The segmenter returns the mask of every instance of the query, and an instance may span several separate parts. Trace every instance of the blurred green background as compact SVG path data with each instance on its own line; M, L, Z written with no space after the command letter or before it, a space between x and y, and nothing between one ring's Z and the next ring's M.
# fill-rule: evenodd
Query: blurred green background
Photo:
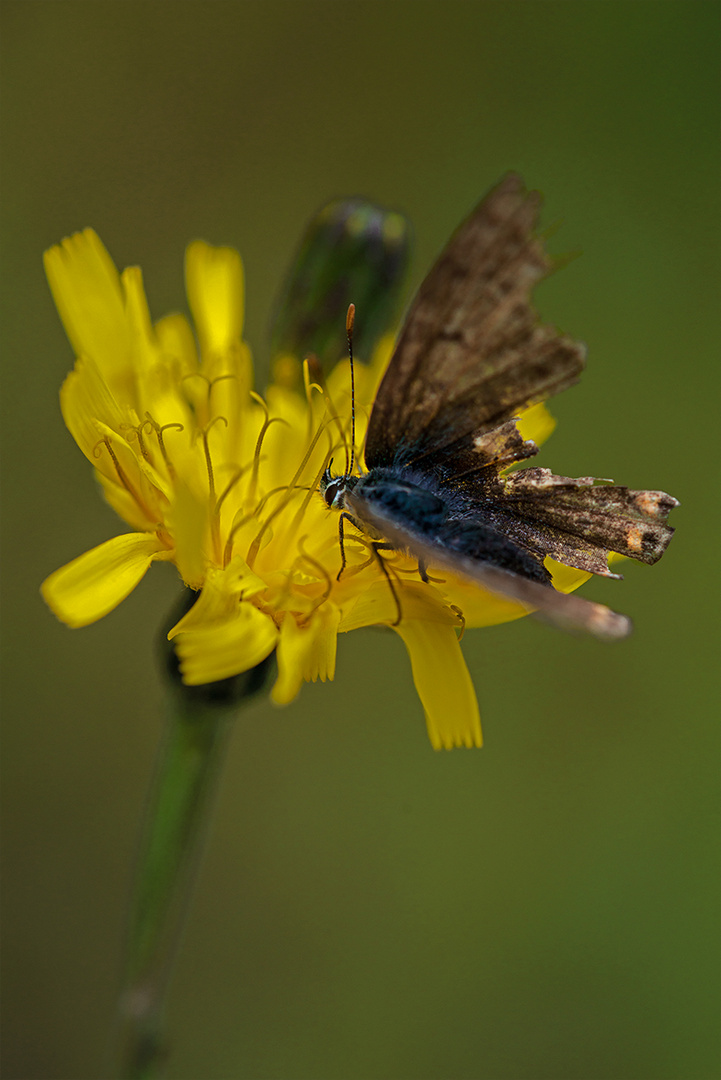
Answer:
M537 292L543 315L589 343L589 366L581 384L552 405L560 426L538 462L564 474L610 476L631 486L664 488L681 500L677 536L662 563L651 570L628 563L624 583L597 581L584 590L634 617L635 636L612 647L564 635L530 620L468 634L463 644L480 698L486 741L483 751L432 752L401 641L388 632L366 631L341 638L336 682L311 686L284 712L258 700L238 721L169 1007L170 1078L301 1080L702 1080L719 1077L718 555L719 5L693 2L243 2L6 2L2 3L3 355L4 974L5 1078L99 1078L113 1009L128 884L141 813L162 726L162 689L153 653L157 632L178 592L175 571L157 566L121 608L89 630L69 632L44 609L37 586L54 568L123 529L96 492L87 464L63 426L56 394L73 359L43 279L41 251L72 231L93 224L120 266L140 263L155 317L183 306L182 260L186 241L199 237L240 248L247 270L247 335L263 373L272 300L309 215L334 195L361 194L406 211L417 233L410 291L476 198L511 167L545 193L545 223L562 222L551 249L584 253Z

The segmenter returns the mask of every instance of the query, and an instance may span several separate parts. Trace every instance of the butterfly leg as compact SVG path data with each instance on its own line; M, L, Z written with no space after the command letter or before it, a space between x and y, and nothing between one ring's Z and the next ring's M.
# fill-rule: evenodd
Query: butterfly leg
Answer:
M371 549L387 581L397 609L397 616L391 625L395 626L399 625L402 619L402 609L397 592L388 569L380 553L383 550L395 550L392 544L381 542L370 543ZM347 563L344 546L344 519L350 521L352 525L357 525L352 516L346 512L341 512L339 516L339 542L341 553L342 564L335 580L340 580Z
M347 560L346 559L344 545L344 519L349 521L354 524L353 517L344 511L339 514L339 543L342 563L336 579L339 581L346 567Z
M421 579L425 583L429 583L431 580L427 572L427 562L421 557L419 557L417 571ZM376 552L383 550L397 550L391 543L380 542L373 545ZM440 579L432 579L436 581Z
M381 550L394 550L393 545L386 543L373 542L370 546L376 557L380 567L387 581L397 609L397 617L391 624L393 627L399 625L402 620L402 609L398 595L389 571L380 553Z

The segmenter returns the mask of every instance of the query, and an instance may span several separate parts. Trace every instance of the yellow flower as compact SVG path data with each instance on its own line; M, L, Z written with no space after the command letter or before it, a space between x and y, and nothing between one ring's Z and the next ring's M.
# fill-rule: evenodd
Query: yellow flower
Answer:
M173 561L187 587L200 592L195 604L170 632L186 684L213 682L253 668L276 649L279 674L271 695L279 705L292 701L303 681L334 678L337 634L370 625L393 625L405 643L434 748L481 745L477 700L458 642L462 627L488 625L520 617L527 610L446 573L427 584L419 580L416 561L396 552L386 558L398 600L363 537L346 535L348 566L339 581L338 519L318 493L318 483L331 457L343 459L350 425L348 362L338 363L323 388L311 382L306 364L303 392L283 382L283 361L264 401L253 391L251 355L243 339L243 270L238 252L195 242L186 254L186 286L196 334L182 314L151 322L139 268L127 268L120 276L96 233L88 229L46 252L46 271L57 307L78 359L61 390L61 406L66 425L95 470L106 499L134 531L112 538L52 574L42 585L43 596L56 615L72 628L88 625L111 611L134 589L154 560ZM357 367L356 382L359 445L392 343L384 341L369 365ZM538 441L549 434L554 422L540 405L521 420L523 436ZM566 592L591 575L554 566L554 584Z

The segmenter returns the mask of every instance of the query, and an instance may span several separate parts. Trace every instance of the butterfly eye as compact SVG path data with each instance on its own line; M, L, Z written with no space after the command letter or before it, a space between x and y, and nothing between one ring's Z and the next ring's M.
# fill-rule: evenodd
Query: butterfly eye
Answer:
M338 493L339 486L337 482L332 480L328 477L324 477L320 487L321 493L327 505L331 508Z
M334 489L337 487L337 483L331 475L330 465L332 461L331 462L324 472L319 483L319 491L329 506L332 504L332 498L329 489Z

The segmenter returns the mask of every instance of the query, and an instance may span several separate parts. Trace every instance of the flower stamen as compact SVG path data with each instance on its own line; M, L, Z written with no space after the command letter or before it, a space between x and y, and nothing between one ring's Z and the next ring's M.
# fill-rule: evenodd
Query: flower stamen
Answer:
M327 423L324 419L319 425L315 434L311 440L290 484L286 486L291 493L285 501L280 503L276 509L266 520L249 549L247 561L251 569L257 556L263 536L274 517L284 509L292 497L292 493L296 490L300 479L323 431L327 429ZM273 490L283 490L279 488Z
M305 625L309 622L311 617L328 599L331 594L333 586L331 578L326 569L322 564L307 552L304 545L308 536L304 536L298 542L298 546L300 550L300 555L296 558L294 566L303 561L304 561L314 568L325 581L325 585L324 590L320 598L316 601L304 620Z
M164 443L164 432L169 429L173 428L180 431L184 431L184 425L179 422L171 422L164 425L159 425L153 418L150 413L146 411L146 419L141 427L148 426L155 432L159 448L169 476L173 481L176 477L176 471L171 461Z
M303 379L307 404L312 408L312 390L316 390L322 397L324 393L323 387L318 383L311 380L310 375L309 363L306 358L303 362Z
M208 404L210 407L212 392L217 383L224 380L235 380L237 376L233 373L228 373L217 376L213 379L208 381Z
M93 454L98 460L102 452L101 447L104 445L108 451L121 484L128 492L148 519L152 521L153 517L147 505L142 497L131 483L122 467L112 446L110 436L104 435L96 444L93 450Z
M147 421L143 421L140 425L124 424L120 425L120 429L128 432L128 441L130 441L130 436L134 434L138 442L141 455L148 464L152 464L149 452L145 444L143 436L143 428L147 425Z
M253 391L250 391L250 395L254 401L262 407L264 414L264 421L261 427L256 444L253 461L253 468L249 490L249 499L254 499L256 494L262 446L266 433L273 422L280 422L290 426L282 417L276 417L270 418L267 405L262 397Z
M222 565L226 567L232 558L234 538L238 531L250 520L255 516L254 513L247 513L242 515L236 520L234 520L229 531L225 546Z
M316 390L322 398L324 394L323 387L316 382L311 380L309 359L303 359L302 369L305 394L308 407L308 416L307 437L310 438L313 421L313 412L312 391Z
M217 504L213 464L208 441L208 433L218 421L223 421L227 430L228 422L224 416L218 415L203 429L201 434L208 475L209 497L211 510L210 519L211 536L216 558L220 563L220 518L217 512Z
M233 475L226 485L216 502L215 513L219 515L223 504L225 500L233 488L247 471L250 466L249 464L244 466L236 468Z
M276 508L267 517L249 548L246 561L252 569L258 554L263 537L269 528L272 522L286 507L298 489L295 483L299 474L297 473L292 483L279 488L274 489L263 498L265 499L281 490L287 490L288 494L285 500L281 500Z
M308 487L308 492L291 523L287 531L287 535L289 539L293 537L303 517L313 495L318 492L321 479L328 466L331 456L338 447L337 446L330 449L314 478L312 484Z
M232 374L219 376L212 380L203 372L197 371L184 374L181 379L182 383L194 379L201 379L206 385L205 400L198 394L185 394L186 398L197 420L199 427L208 422L210 414L210 402L212 389L215 383L223 379L234 378Z
M224 416L218 415L202 429L201 434L208 475L208 480L210 499L215 508L216 497L213 465L208 442L208 435L213 426L219 421L223 421L227 430L228 422Z
M461 624L458 638L459 642L462 640L466 629L466 620L461 608L451 603L449 607L459 619Z
M270 498L279 492L288 490L294 485L281 485L264 494L252 511L234 519L229 532L225 548L223 565L227 565L231 558L234 538L238 531L249 521L257 518ZM289 500L282 504L268 517L256 539L259 545L264 530L279 511L283 509ZM257 554L257 548L254 549L255 540L248 551L253 550L253 559ZM246 560L250 567L250 554ZM298 486L295 490L305 490Z

